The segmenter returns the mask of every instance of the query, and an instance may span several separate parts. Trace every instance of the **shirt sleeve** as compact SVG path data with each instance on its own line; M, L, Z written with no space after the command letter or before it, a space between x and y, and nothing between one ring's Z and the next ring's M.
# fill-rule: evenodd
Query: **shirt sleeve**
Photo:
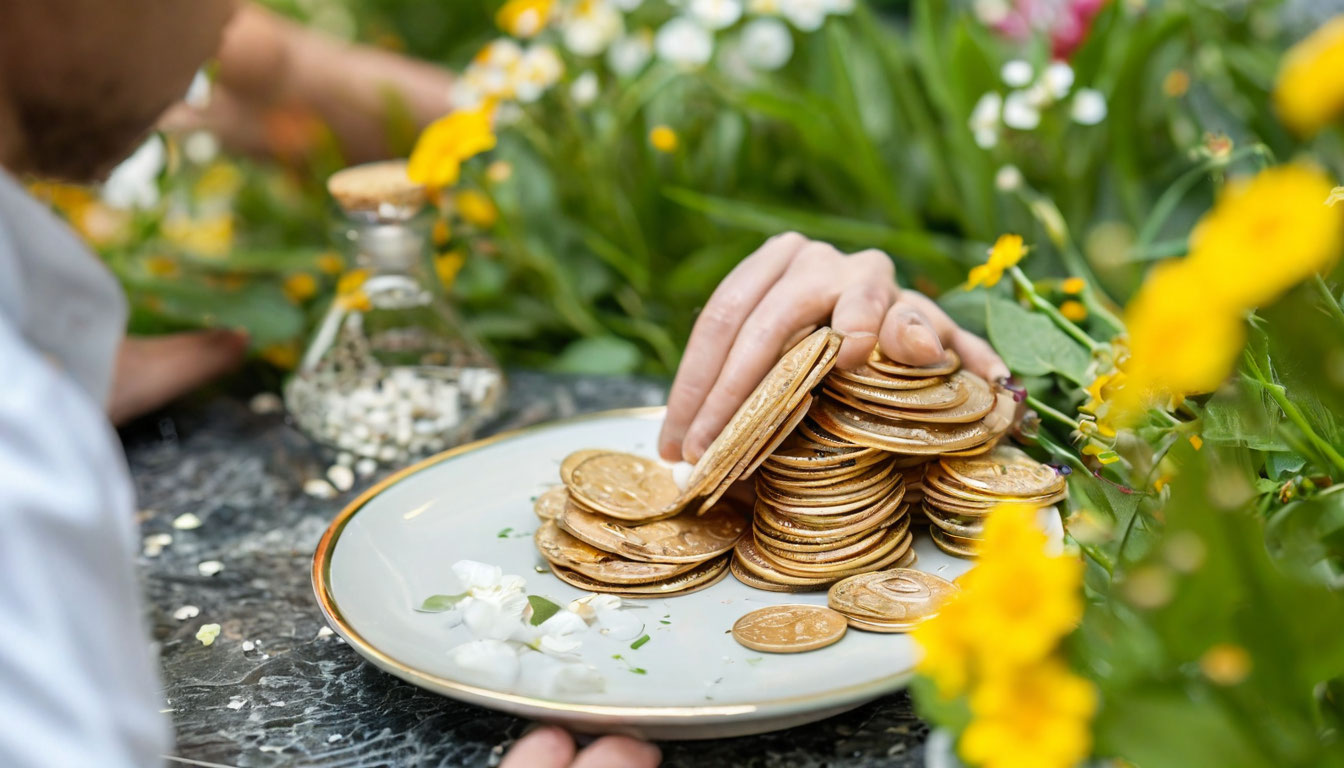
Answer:
M161 763L170 743L166 720L160 713L161 695L134 564L137 540L132 491L120 445L100 408L65 373L33 350L0 315L0 714L0 766L27 768L31 766L149 766Z

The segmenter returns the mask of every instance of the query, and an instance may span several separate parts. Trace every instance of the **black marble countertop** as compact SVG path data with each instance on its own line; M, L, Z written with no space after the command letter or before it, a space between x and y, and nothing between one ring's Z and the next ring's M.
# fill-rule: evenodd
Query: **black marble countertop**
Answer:
M165 707L175 726L177 744L169 764L220 766L307 765L338 766L492 766L529 723L424 691L378 670L325 629L308 577L312 554L324 529L346 502L385 472L356 482L355 489L331 499L312 498L301 490L305 479L321 477L331 460L275 413L255 414L246 401L221 396L149 418L122 433L139 497L141 529L148 542L140 561L150 606L153 635L160 648ZM843 767L922 766L926 727L914 716L908 696L899 693L821 723L754 737L662 744L666 766ZM511 378L507 410L491 432L598 410L661 403L666 395L660 382L515 372ZM221 634L208 648L194 637L209 622L221 625ZM189 511L202 521L194 530L175 529L172 522ZM199 564L214 561L223 568L205 576ZM155 552L165 533L173 539Z

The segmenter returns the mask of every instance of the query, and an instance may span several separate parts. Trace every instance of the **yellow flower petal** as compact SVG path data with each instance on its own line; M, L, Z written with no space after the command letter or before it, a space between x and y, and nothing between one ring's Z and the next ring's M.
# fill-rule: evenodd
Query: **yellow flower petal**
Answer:
M1344 14L1327 22L1304 40L1291 48L1283 58L1273 93L1275 106L1282 120L1297 133L1307 136L1314 134L1344 111Z
M679 145L679 138L676 132L668 126L664 125L657 125L650 131L649 138L650 144L658 151L664 153L670 153L675 152Z
M460 177L461 166L464 161L495 147L497 140L492 128L494 108L490 103L478 108L453 112L429 125L420 136L408 164L407 173L412 180L430 187L443 187L455 185Z
M493 201L485 194L477 190L467 189L457 194L455 204L458 214L467 222L480 229L488 229L496 223L499 216L499 212Z

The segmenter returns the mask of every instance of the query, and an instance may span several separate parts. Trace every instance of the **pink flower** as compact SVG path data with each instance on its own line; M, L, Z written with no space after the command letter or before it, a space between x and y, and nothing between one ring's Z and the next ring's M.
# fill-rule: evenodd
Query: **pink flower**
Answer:
M1015 41L1024 41L1036 34L1046 34L1050 37L1053 57L1067 60L1088 37L1093 20L1108 0L999 0L977 4L981 19L1001 35Z

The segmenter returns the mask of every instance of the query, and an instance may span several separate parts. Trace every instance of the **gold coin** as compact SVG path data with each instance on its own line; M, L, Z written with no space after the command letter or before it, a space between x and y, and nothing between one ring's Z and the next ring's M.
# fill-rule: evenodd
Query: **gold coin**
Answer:
M812 402L813 398L808 393L783 423L773 430L771 439L749 461L741 477L748 477L758 470L780 445L791 435L798 424L806 414Z
M562 485L557 485L549 488L536 498L534 504L534 511L538 518L545 520L554 520L562 511L569 498L568 489Z
M879 348L875 348L868 361L870 366L881 372L896 376L911 377L919 377L952 374L960 368L961 360L955 351L950 349L945 350L943 358L939 362L924 366L913 366L904 364L887 357Z
M589 507L621 520L638 522L669 516L677 511L681 493L670 468L658 462L634 455L621 453L601 453L578 464L571 473L570 493Z
M946 457L958 457L977 456L988 452L998 445L998 441L1002 437L991 435L990 439L980 445L961 450L944 452L941 456Z
M686 594L710 587L726 576L729 560L727 555L697 565L691 569L665 580L638 585L616 585L603 583L561 566L553 566L552 572L558 578L574 587L587 591L609 593L625 597L638 598L672 597Z
M877 622L904 623L912 626L936 615L944 601L960 589L953 583L934 575L910 569L894 569L853 576L832 585L828 592L828 605L835 610L864 621Z
M929 530L930 536L936 546L946 552L955 556L966 558L975 558L978 554L978 542L968 539L963 539L952 535L935 526L930 526Z
M906 377L894 376L878 371L866 363L860 367L848 369L834 369L832 376L866 386L889 389L919 389L935 385L941 382L944 378L939 376L927 377Z
M634 561L596 548L560 529L554 521L548 520L540 526L534 535L535 544L544 558L553 565L560 566L577 572L593 580L612 585L648 583L667 579L694 568L697 563L677 564Z
M902 513L901 498L894 496L880 502L872 507L853 514L828 519L829 525L819 525L798 520L778 512L761 501L755 506L756 521L771 530L787 535L808 539L816 539L853 534L877 527L891 518Z
M765 465L757 476L759 482L765 482L779 490L797 490L830 486L859 476L869 470L874 462L862 465L848 466L840 465L836 467L812 471L783 472Z
M921 409L875 404L852 395L826 390L828 395L858 409L886 418L933 424L950 424L975 422L987 416L995 406L996 398L991 388L978 377L967 372L959 372L952 378L965 396L962 402L944 407Z
M979 539L983 535L984 517L971 517L954 514L930 506L925 509L925 513L931 523L951 535L959 538L971 540Z
M854 574L871 570L880 570L903 557L912 540L908 531L903 541L898 541L895 547L883 558L851 571L840 571L822 576L803 576L786 573L764 558L755 546L753 537L743 537L734 548L734 561L747 571L768 582L794 586L822 586Z
M755 552L775 569L782 573L794 576L817 577L840 573L853 573L871 570L868 566L877 561L886 559L892 552L906 542L908 531L908 518L904 516L898 525L881 531L882 535L877 543L845 559L828 561L799 561L771 551L758 541L754 543Z
M823 496L791 497L784 497L766 487L757 488L757 497L766 502L778 512L791 515L804 515L823 518L838 516L870 507L874 503L899 491L903 494L902 479L899 474L892 474L878 484L853 493L831 498Z
M889 623L872 621L850 616L846 618L848 626L857 630L879 633L893 634L898 633L909 633L917 624L898 622Z
M757 485L758 495L770 495L788 503L805 506L834 507L847 502L870 497L884 487L903 481L903 475L895 470L888 464L874 464L859 474L836 481L829 485L795 488L786 483L778 484L758 478Z
M936 454L972 446L984 442L988 431L982 423L938 425L889 420L879 418L840 403L828 397L822 397L813 412L815 418L827 428L843 435L854 442L899 453L920 454Z
M707 514L699 517L684 513L671 518L638 525L629 525L593 514L572 504L568 504L557 520L558 525L572 535L599 549L644 562L687 563L699 562L727 552L748 529L750 516L736 504L723 503Z
M844 536L809 539L779 533L761 525L755 525L752 531L757 540L757 544L781 552L809 553L830 551L831 549L845 547L867 538L878 536L881 532L876 529L862 531Z
M971 394L965 377L957 375L921 389L889 389L862 384L839 378L828 379L825 386L827 391L845 398L892 408L912 410L927 410L951 408L967 400Z
M963 485L971 489L994 495L1024 498L1053 495L1066 485L1066 478L1052 468L1037 461L1022 451L1010 446L1000 446L982 456L964 458L940 459L941 468Z
M572 476L574 471L581 463L597 456L614 452L603 449L584 449L569 454L562 462L560 468L561 481L567 486L573 484Z
M730 572L738 581L750 587L766 591L789 593L796 593L820 590L821 586L802 586L778 584L762 579L743 569L735 555L730 564Z
M847 622L844 616L828 608L810 605L781 605L762 608L749 612L734 623L731 632L737 643L754 650L772 653L794 653L815 650L828 646L840 640L847 630Z
M1024 497L987 493L968 488L955 479L945 474L939 467L929 469L925 483L938 494L956 504L967 506L990 506L1004 502L1019 502L1044 506L1056 503L1066 497L1066 488L1062 487L1053 494L1046 496Z
M876 485L894 474L904 474L895 468L890 460L879 460L837 472L817 473L807 479L780 477L767 470L762 470L756 481L786 496L827 496L834 497Z
M805 418L798 428L799 436L817 445L834 448L858 450L862 447L831 433L820 426L813 419Z

